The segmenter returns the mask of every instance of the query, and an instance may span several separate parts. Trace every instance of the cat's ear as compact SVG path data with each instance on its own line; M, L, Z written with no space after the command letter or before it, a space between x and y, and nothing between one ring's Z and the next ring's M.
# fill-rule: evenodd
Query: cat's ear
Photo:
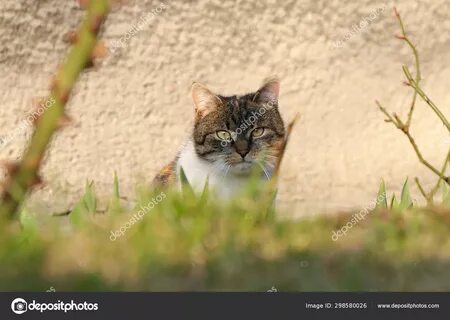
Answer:
M194 83L191 89L192 97L195 107L196 112L200 117L204 117L209 113L217 109L222 103L221 99L216 95L214 94L205 86L199 83Z
M266 81L264 84L256 93L253 100L256 102L261 103L270 103L277 104L280 88L280 82L277 78L273 78L271 79Z

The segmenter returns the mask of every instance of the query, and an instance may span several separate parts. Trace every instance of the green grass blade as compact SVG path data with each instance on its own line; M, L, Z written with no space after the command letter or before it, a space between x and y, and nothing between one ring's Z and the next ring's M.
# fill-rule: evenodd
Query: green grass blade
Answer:
M29 231L30 230L36 230L37 228L37 224L36 217L29 212L26 208L23 208L20 213L19 220L22 227L25 232Z
M208 176L205 182L205 184L198 204L199 206L203 206L207 201L209 197L209 176Z
M390 204L390 210L397 210L399 208L399 204L396 198L395 193L393 193Z
M183 167L180 166L180 179L182 186L183 192L185 195L189 195L191 196L195 194L193 189L188 180L184 170Z
M275 217L276 209L276 198L278 193L278 189L275 189L272 194L270 198L271 198L268 208L266 217L268 221L274 221Z
M120 198L120 194L119 183L116 170L115 172L114 170L113 192L113 198L119 200Z
M110 214L115 215L122 212L122 209L120 201L120 188L117 173L118 172L114 171L113 188L113 193L111 198L108 204L107 211Z
M74 207L72 211L71 211L69 215L69 219L72 225L76 226L80 226L86 219L88 211L87 210L84 200L84 195L80 200Z
M83 198L88 212L94 214L96 211L96 207L97 203L96 202L96 198L94 189L94 185L93 181L90 183L86 182L86 192Z
M74 207L74 208L69 215L69 219L72 224L78 226L88 219L88 213L94 214L96 211L96 199L93 186L93 181L89 183L87 180L86 185L85 193L80 200Z
M410 193L408 181L408 178L407 178L404 183L402 189L400 202L399 207L400 210L403 210L411 208L413 205L413 204Z
M377 196L376 202L377 204L376 208L380 208L387 209L388 207L387 202L387 198L385 184L384 180L382 180L380 184L379 190Z
M450 189L446 183L443 183L442 192L442 204L445 205L450 205Z

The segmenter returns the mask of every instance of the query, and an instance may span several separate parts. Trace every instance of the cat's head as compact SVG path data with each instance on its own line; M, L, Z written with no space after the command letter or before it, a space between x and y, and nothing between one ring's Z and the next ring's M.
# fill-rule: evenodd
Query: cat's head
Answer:
M194 82L192 89L192 96L196 112L193 139L196 151L199 157L216 165L218 170L225 174L248 175L256 165L263 170L266 176L270 176L279 159L285 136L284 125L278 109L279 82L276 78L268 81L259 89L255 92L243 95L223 96L215 94L203 85Z

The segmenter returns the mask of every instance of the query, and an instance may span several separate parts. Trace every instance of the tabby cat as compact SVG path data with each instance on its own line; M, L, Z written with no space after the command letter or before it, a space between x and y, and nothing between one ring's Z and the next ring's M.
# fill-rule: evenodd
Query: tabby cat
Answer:
M285 128L278 109L278 99L280 85L278 79L271 79L255 92L243 95L225 96L215 94L203 85L195 82L192 87L192 97L195 110L195 123L192 135L180 150L175 160L161 170L155 178L154 183L160 186L164 186L175 183L180 185L180 167L182 167L189 182L195 191L200 192L204 187L207 180L210 187L214 188L219 196L223 198L229 198L244 186L255 166L261 169L261 180L265 181L270 179L278 162L285 137Z

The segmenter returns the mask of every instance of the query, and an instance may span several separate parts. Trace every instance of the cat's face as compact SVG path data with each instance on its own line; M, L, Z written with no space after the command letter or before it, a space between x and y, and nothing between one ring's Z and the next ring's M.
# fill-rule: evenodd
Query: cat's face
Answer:
M192 88L192 94L196 112L195 124L193 138L197 154L203 159L212 163L217 166L217 170L223 174L248 175L256 165L260 167L268 178L269 178L279 159L281 149L283 145L285 136L284 124L278 110L279 81L271 80L254 93L238 96L232 96L226 97L214 94L202 85L195 83Z

